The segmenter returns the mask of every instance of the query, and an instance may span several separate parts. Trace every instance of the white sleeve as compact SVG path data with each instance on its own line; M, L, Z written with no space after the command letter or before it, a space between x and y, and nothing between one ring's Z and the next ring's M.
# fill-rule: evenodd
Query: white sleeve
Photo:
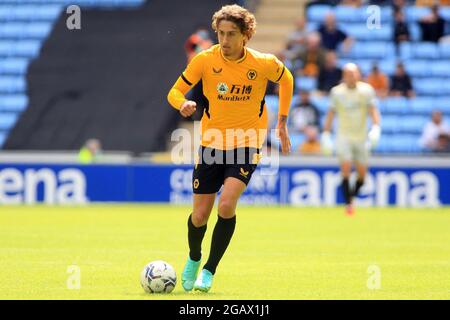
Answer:
M430 123L427 123L424 128L419 142L421 147L426 148L431 146L434 139L435 131Z
M335 112L336 112L337 108L336 94L335 89L332 89L330 93L329 100L329 110Z
M367 107L369 108L372 106L377 108L378 106L378 101L377 99L375 90L371 87L369 87L367 98Z

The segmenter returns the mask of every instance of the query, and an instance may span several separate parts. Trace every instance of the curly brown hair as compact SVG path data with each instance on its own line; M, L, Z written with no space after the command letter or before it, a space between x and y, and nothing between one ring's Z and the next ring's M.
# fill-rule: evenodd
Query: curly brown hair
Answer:
M219 11L215 12L212 18L212 27L215 32L217 32L219 23L223 20L230 21L236 24L240 30L242 34L246 35L250 39L256 31L256 20L253 14L246 9L238 5L234 4L235 5L229 5L223 6Z

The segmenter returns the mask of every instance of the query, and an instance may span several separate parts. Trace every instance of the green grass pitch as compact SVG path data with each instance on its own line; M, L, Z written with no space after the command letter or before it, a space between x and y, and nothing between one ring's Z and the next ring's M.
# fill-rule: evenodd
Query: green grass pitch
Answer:
M156 205L93 205L84 207L2 206L0 213L0 299L286 299L450 299L450 208L432 209L360 208L354 217L346 217L341 208L239 207L237 214L237 225L234 237L217 271L211 293L185 293L181 287L180 276L188 252L186 220L191 207ZM148 262L159 259L167 261L175 267L179 280L174 291L167 295L145 294L139 283L140 272ZM80 268L80 289L68 289L67 283L71 276L67 268L73 264ZM216 213L212 213L203 247L204 261L207 256ZM375 275L370 266L379 269L379 288L368 287Z

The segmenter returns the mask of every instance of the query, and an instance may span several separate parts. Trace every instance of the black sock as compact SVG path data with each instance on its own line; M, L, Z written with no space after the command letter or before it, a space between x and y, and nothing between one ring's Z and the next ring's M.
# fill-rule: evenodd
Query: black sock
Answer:
M208 260L204 267L214 275L218 264L226 250L228 246L234 232L236 223L236 216L228 219L225 219L219 216L213 232L210 253Z
M347 178L343 178L342 182L342 186L344 198L345 203L348 205L351 203L351 199L350 186L349 179Z
M356 197L360 189L363 185L364 183L364 179L362 179L358 178L356 182L355 187L352 194L354 198L355 197Z
M199 261L201 258L201 244L205 234L207 227L207 225L202 226L198 227L195 227L192 222L192 214L191 214L188 219L188 239L190 252L189 253L190 259L195 261Z

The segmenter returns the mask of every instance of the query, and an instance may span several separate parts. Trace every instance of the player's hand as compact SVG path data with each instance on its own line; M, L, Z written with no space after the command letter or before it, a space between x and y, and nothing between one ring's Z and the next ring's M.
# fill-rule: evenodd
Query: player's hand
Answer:
M291 144L289 136L288 131L286 124L279 124L277 127L277 137L280 139L281 147L282 154L289 154L291 151Z
M381 134L381 129L379 125L373 125L371 129L368 134L370 145L372 149L376 147L379 141Z
M333 151L333 143L331 137L331 135L329 131L324 131L321 135L321 137L320 141L322 153L326 155L331 155Z
M196 102L188 100L184 102L179 111L182 116L184 117L188 117L192 115L196 110Z

